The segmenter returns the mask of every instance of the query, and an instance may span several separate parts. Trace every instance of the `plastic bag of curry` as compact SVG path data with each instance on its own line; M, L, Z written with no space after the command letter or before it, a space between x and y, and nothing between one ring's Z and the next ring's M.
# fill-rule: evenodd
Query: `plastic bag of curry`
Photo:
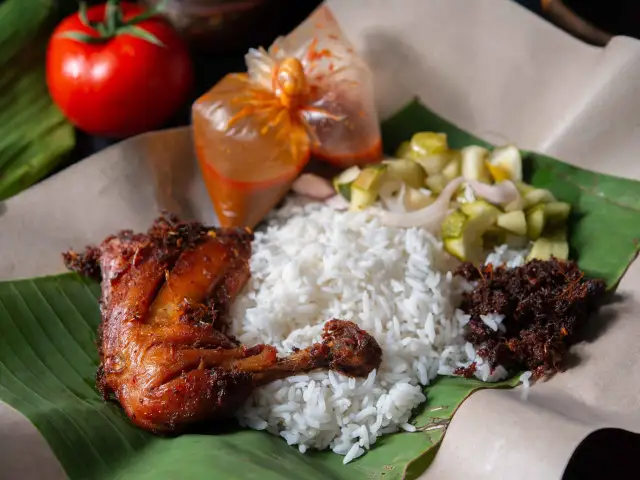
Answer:
M341 32L328 7L322 7L290 35L277 39L269 49L251 49L246 56L247 73L229 74L193 104L193 122L196 151L208 191L222 226L255 226L286 194L312 156L342 168L376 162L382 157L379 124L374 105L371 72Z

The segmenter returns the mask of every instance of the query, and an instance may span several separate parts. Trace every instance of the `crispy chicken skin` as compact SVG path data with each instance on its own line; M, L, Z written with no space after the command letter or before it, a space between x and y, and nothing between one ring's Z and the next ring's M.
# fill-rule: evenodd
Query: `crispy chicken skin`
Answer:
M351 376L365 376L381 364L381 350L375 339L349 321L333 320L326 323L322 342L279 359L275 347L267 345L245 346L226 333L225 316L231 303L243 288L250 275L249 263L253 234L246 230L207 228L198 223L180 223L175 218L161 217L145 235L124 231L109 237L98 247L89 247L81 254L70 251L62 255L68 268L102 280L101 310L102 319L98 334L100 361L96 383L104 398L116 398L131 420L140 427L158 433L180 432L191 424L229 417L241 406L254 388L278 379L319 368L330 368Z

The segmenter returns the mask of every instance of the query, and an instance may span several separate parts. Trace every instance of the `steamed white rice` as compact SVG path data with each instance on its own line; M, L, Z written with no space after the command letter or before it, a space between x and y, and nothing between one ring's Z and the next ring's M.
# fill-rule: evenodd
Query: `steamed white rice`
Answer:
M364 379L354 379L329 371L319 371L274 382L257 390L237 415L243 425L280 436L303 452L309 449L331 449L344 457L344 464L364 454L380 435L401 430L412 432L416 428L409 423L412 410L426 399L420 386L427 385L439 374L450 375L457 368L477 362L476 377L489 382L504 377L507 371L498 367L491 375L489 366L476 356L476 350L462 339L462 329L470 318L457 308L462 291L470 285L449 273L450 263L438 240L424 230L387 227L367 212L358 213L338 212L320 203L304 203L298 200L290 202L273 215L265 232L257 232L251 264L252 278L232 309L233 333L245 344L267 343L275 345L282 354L290 353L293 347L303 348L320 340L324 322L334 318L354 321L377 339L384 353L381 367ZM493 252L492 262L513 265L523 261L522 253L512 254L506 248ZM493 329L501 328L501 316L491 314L482 320Z

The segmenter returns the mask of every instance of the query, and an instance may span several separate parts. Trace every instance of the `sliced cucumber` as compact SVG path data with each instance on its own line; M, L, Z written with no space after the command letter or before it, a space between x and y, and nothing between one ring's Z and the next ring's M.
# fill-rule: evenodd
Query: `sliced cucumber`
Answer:
M386 174L389 179L401 181L411 188L418 189L423 187L426 175L424 170L417 162L403 158L383 161L384 166L386 164Z
M407 187L405 193L404 199L403 200L405 209L408 211L412 211L419 210L428 206L435 201L434 196L429 194L429 192L424 190Z
M448 216L443 223L442 228L442 234L445 249L451 254L462 260L477 262L481 261L483 249L483 239L485 234L493 227L495 220L495 216L493 210L487 209L477 213L475 217L469 217L459 210L457 210Z
M468 217L464 213L459 210L456 210L446 216L442 224L442 238L454 238L461 237L463 233L468 221Z
M396 151L395 156L398 158L404 158L408 159L412 158L413 154L413 152L410 141L405 141L401 143Z
M524 196L528 193L536 189L536 188L524 182L515 182L515 184L518 190L522 196Z
M547 260L552 257L562 260L568 260L569 256L569 246L565 229L557 229L549 233L545 232L545 235L539 238L534 242L531 250L526 260L536 259Z
M476 200L474 201L461 204L460 209L465 215L472 219L481 216L491 216L487 219L490 224L494 224L501 214L501 211L495 206L484 200Z
M488 156L487 161L487 166L491 173L493 178L497 183L505 180L511 180L515 182L522 182L522 160L519 149L512 145L495 148Z
M524 201L524 209L536 206L540 204L545 203L555 202L556 200L552 193L548 190L544 189L533 189L525 194L523 199Z
M448 182L446 178L441 174L436 175L427 176L425 183L426 187L432 192L437 195L443 191L446 186Z
M386 165L382 164L367 167L361 171L356 179L351 185L351 189L350 210L355 211L359 211L364 209L373 204L377 199L379 190L385 175Z
M525 215L522 210L517 210L502 214L497 217L497 225L507 231L519 236L523 236L527 234L527 223Z
M571 205L565 202L551 202L546 204L545 205L545 213L547 220L547 224L552 225L564 224L568 218L571 210Z
M411 147L413 151L422 156L444 153L448 150L447 136L443 133L427 132L420 132L415 134L414 134L411 140Z
M461 155L459 151L451 150L448 155L449 161L442 170L442 175L449 181L460 176L461 174Z
M362 170L358 166L354 166L347 169L333 179L333 184L335 191L348 201L351 199L351 187L353 183L357 178Z
M420 165L428 175L435 175L440 174L448 163L450 156L446 153L441 153L439 154L431 154L415 158L414 161Z
M528 237L533 240L537 240L541 236L545 226L546 220L545 210L544 205L539 205L526 212L527 234Z
M470 146L462 149L461 152L461 171L464 178L468 180L475 180L487 183L491 183L491 177L485 161L488 154L488 150L479 146Z

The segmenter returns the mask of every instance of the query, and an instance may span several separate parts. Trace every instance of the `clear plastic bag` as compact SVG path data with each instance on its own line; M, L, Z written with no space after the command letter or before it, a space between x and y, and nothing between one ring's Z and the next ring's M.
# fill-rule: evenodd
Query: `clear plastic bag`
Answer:
M344 37L328 7L322 7L291 34L276 41L268 50L252 49L246 56L247 74L229 74L193 105L193 123L197 154L207 186L222 226L255 226L285 195L312 155L340 167L378 162L382 154L378 119L374 107L371 72Z

